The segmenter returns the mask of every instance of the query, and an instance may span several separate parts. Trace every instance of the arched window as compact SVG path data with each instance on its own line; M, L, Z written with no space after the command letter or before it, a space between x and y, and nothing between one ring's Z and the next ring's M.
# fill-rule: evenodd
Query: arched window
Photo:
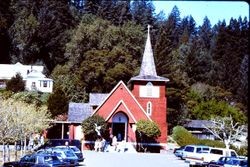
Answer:
M149 81L146 85L147 89L146 88L147 92L147 96L149 97L153 96L152 95L153 84L150 82Z
M148 115L151 115L152 113L152 103L151 102L147 102L147 107L146 111Z

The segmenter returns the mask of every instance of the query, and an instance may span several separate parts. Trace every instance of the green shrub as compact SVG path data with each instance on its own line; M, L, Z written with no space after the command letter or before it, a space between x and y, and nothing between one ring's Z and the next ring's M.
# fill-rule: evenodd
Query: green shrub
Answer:
M136 124L136 128L137 132L141 133L142 134L146 137L149 138L154 138L152 139L159 137L161 134L161 132L158 126L155 122L147 120L139 120Z
M7 80L6 86L6 90L8 90L16 93L17 92L24 91L25 89L25 82L24 82L22 77L20 73L17 73L17 74L8 81Z
M238 155L243 156L248 156L248 147L247 146L243 146L240 148L234 147L236 146L231 145L230 148L236 151Z
M96 140L98 137L96 130L95 132L96 125L99 126L101 126L100 132L102 137L106 138L109 137L108 133L107 124L104 118L98 115L94 115L84 120L81 125L84 134L85 140Z
M202 145L211 146L209 147L214 147L225 148L225 144L223 142L216 140L203 139L199 139L198 144Z
M181 126L177 126L173 128L173 132L172 136L173 138L177 143L177 144L181 146L191 144L198 144L199 142L198 138L197 138L194 136L183 127Z
M2 90L1 90L0 94L1 98L5 99L9 99L14 93L12 91Z

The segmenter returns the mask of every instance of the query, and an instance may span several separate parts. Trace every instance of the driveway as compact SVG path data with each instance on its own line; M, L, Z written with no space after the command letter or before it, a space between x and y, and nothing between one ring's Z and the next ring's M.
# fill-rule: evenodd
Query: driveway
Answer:
M134 167L138 166L145 167L189 167L189 164L188 164L176 157L175 156L171 151L169 151L165 153L124 153L112 152L114 153L106 152L105 152L83 151L85 152L83 152L85 159L85 160L81 165L81 166L92 167Z

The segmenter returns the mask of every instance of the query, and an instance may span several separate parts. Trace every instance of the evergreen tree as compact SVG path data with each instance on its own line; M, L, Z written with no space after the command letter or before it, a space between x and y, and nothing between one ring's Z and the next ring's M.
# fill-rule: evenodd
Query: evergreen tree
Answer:
M49 97L47 102L48 110L51 114L52 117L54 118L59 115L67 114L68 112L68 102L69 102L67 97L65 96L64 92L60 89L56 89Z
M141 24L145 29L145 30L147 29L147 25L153 25L154 19L154 7L152 3L152 1L142 0L138 0L140 1L133 1L131 6L132 20L137 24Z
M210 50L211 46L211 39L213 34L212 33L211 25L210 21L206 16L203 21L203 23L201 27L199 27L198 34L200 42L200 46L207 50Z
M9 28L13 21L13 18L12 13L10 9L11 5L11 2L8 0L3 0L1 1L0 10L0 52L1 54L0 59L0 63L2 63L6 64L10 63L10 57L9 52L11 43L9 38L8 31Z
M97 15L98 11L100 7L101 3L102 0L84 0L83 11L84 14L90 14Z
M6 90L9 90L15 93L17 92L24 91L25 89L25 82L24 82L22 77L20 73L17 73L16 75L9 80L6 84Z
M239 86L237 90L237 95L241 102L242 101L246 106L248 102L248 80L249 74L248 76L249 72L249 55L245 55L243 59L241 64L240 69L239 76L240 74Z
M69 29L74 26L74 19L70 12L69 7L63 0L57 1L52 0L30 1L32 0L25 1L21 1L17 0L12 7L13 12L15 15L15 20L11 27L9 31L11 37L12 45L11 54L12 52L12 61L15 62L20 60L23 64L33 64L38 62L42 62L45 66L50 73L57 63L63 63L65 60L63 56L65 43L68 39L69 35Z
M111 21L114 25L121 25L128 21L132 19L132 16L130 12L130 0L123 1L119 1L113 0L111 1L103 0L98 11L97 15L104 19Z
M157 35L157 39L158 39L155 44L155 50L154 48L156 63L156 67L158 67L157 72L158 70L158 73L164 76L170 73L170 69L169 69L171 65L168 61L172 59L170 56L171 51L175 49L178 45L179 37L180 17L180 14L178 8L175 6L172 10L172 11L167 20L160 28L159 32Z
M198 30L198 34L193 39L192 37L191 53L187 56L186 63L187 71L188 75L192 82L192 83L199 82L205 82L205 83L209 81L211 77L212 63L212 59L211 52L210 52L212 36L213 36L211 27L210 22L206 16L203 23L203 24Z
M184 17L181 22L180 27L180 37L179 41L180 39L180 44L185 43L186 43L190 40L194 38L197 32L196 32L197 30L195 21L191 15L190 16Z
M213 76L216 80L215 79L215 84L220 85L224 88L234 93L236 93L239 86L240 75L239 74L241 63L245 55L248 55L248 48L247 50L248 42L248 38L247 33L242 31L240 27L240 23L235 19L231 18L230 23L227 27L220 26L218 36L216 42L216 46L213 52L214 68L214 72Z

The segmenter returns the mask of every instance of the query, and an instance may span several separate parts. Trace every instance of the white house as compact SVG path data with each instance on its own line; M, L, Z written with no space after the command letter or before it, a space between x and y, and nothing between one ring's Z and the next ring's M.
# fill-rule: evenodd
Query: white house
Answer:
M49 78L47 78L43 73L44 66L43 68L43 66L35 65L36 66L30 65L24 65L18 62L19 63L13 64L0 64L0 88L5 88L6 86L6 81L9 80L18 73L20 73L24 80L26 84L25 89L29 91L35 91L46 92L51 93L53 90L53 80Z

